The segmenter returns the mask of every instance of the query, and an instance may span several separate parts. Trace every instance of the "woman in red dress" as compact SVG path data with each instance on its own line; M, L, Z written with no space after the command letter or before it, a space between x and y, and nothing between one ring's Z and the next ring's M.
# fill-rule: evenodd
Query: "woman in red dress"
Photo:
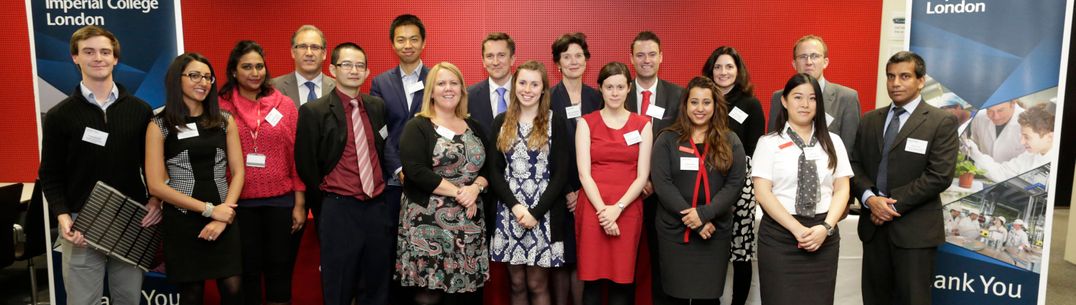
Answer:
M584 195L580 196L576 216L576 230L578 246L578 276L584 283L583 304L602 304L601 295L602 286L608 286L608 305L633 304L636 255L642 227L642 203L639 195L649 176L652 141L652 126L647 118L624 109L624 103L632 85L632 80L627 66L616 61L604 66L599 73L598 82L605 104L603 109L583 116L578 125L576 134L577 162Z

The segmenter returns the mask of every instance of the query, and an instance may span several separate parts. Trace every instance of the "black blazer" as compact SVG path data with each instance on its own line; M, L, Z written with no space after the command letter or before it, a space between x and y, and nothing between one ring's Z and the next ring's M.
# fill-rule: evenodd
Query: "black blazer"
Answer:
M661 132L665 128L674 123L679 113L679 108L680 100L684 92L684 88L665 80L659 79L656 86L657 94L655 98L655 104L665 109L662 119L658 120L652 118L644 113L639 113L649 119L653 124L653 133L656 138ZM639 110L636 104L638 103L636 96L637 94L635 85L631 85L625 104L625 108L632 112L638 113Z
M725 95L729 113L736 107L748 114L748 116L742 124L730 116L727 119L729 128L738 135L748 156L753 156L755 148L760 137L765 133L766 125L766 121L759 100L752 95L735 88Z
M305 195L307 204L312 207L320 204L321 194L319 187L324 177L332 171L341 158L347 139L348 132L347 117L342 102L334 90L315 101L306 103L299 108L295 144L295 159L296 169L301 179L307 187ZM391 173L384 163L384 152L386 139L381 136L380 130L385 127L385 104L380 98L360 93L361 101L365 107L374 137L375 148L382 163L382 175L387 177Z
M600 92L595 89L584 84L581 89L581 113L580 117L572 119L567 119L566 107L571 106L571 101L566 88L562 82L551 88L551 107L553 111L563 117L567 126L567 130L571 139L566 146L557 146L560 147L568 147L570 154L566 160L569 167L569 174L568 183L564 190L565 193L577 191L581 188L581 183L578 176L578 170L575 158L575 146L574 137L578 121L582 116L601 109L603 106L603 101Z
M571 172L568 167L570 163L565 161L575 158L565 147L570 143L574 142L574 135L567 132L567 120L554 112L550 122L552 130L549 152L550 170L551 175L550 180L535 207L528 210L534 218L540 219L549 211L550 219L551 236L554 241L563 241L564 218L567 213L566 199L563 190L567 183ZM487 177L498 200L506 205L509 210L519 203L515 197L504 177L507 164L505 153L498 150L495 145L505 121L505 115L501 114L494 119L492 132L489 138L494 150L490 153L488 158L492 163L492 170L491 175Z
M490 130L494 119L492 112L490 96L490 86L488 78L483 80L467 88L468 100L468 110L470 117L480 124L486 131ZM508 96L505 101L508 102Z
M651 180L661 207L657 213L656 230L663 236L681 242L685 226L682 221L680 211L691 207L691 200L694 196L697 171L680 171L680 157L694 157L693 153L686 153L680 150L681 146L690 148L693 144L679 141L679 134L672 132L661 133L655 142L651 162ZM711 200L707 205L698 205L696 209L702 222L712 222L717 229L714 235L723 238L729 238L732 233L732 211L746 181L746 159L743 146L733 132L728 132L726 136L732 150L733 163L726 175L709 167L707 172L710 186ZM692 237L700 238L693 233Z
M924 248L935 247L944 242L944 228L941 202L939 194L951 185L958 150L957 121L953 115L921 101L900 130L889 152L888 178L890 197L896 200L895 209L902 215L882 225L889 226L888 232L893 245L904 248ZM891 107L885 107L868 112L860 122L854 149L851 150L850 162L855 175L852 179L852 195L860 198L865 191L874 187L882 154L884 138L884 124ZM877 228L865 214L859 221L858 232L860 239L865 242L872 240ZM904 150L908 138L928 141L926 154L918 154Z
M421 110L421 102L424 94L422 90L415 93L410 108L408 108L407 101L402 82L402 77L398 65L376 77L372 81L370 95L383 98L386 111L385 117L389 135L386 146L381 156L384 169L391 174L402 166L399 155L399 142L405 123ZM423 65L421 69L419 79L423 83L428 75L429 69ZM395 181L395 177L391 179L386 181Z

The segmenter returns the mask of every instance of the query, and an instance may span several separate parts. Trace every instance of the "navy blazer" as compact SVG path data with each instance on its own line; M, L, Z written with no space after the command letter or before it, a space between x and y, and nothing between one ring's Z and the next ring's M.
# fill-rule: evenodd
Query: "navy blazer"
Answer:
M494 119L493 110L491 107L490 92L490 86L489 79L487 78L467 88L468 100L468 111L471 119L476 120L486 131L491 130L491 126ZM508 96L505 101L508 102Z
M370 95L382 98L385 104L386 122L389 134L382 156L386 172L391 176L387 181L393 185L400 185L394 174L402 166L399 156L399 140L404 126L421 108L421 102L423 95L423 91L416 92L412 101L410 109L406 105L406 98L402 81L402 77L399 67L395 67L375 77L372 82ZM420 81L424 82L430 70L423 65L420 74Z

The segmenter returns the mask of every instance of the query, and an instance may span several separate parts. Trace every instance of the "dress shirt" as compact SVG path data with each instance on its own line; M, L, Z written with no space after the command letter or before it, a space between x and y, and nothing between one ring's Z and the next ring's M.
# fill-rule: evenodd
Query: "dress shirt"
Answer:
M419 79L423 68L423 64L420 59L418 66L409 74L405 71L403 69L402 65L398 67L400 73L405 96L407 101L406 106L410 112L414 110L410 109L414 98L413 92L407 92L407 88L409 88L414 85L423 81ZM465 92L466 88L463 89Z
M645 102L649 103L652 105L656 104L657 93L656 89L658 84L661 80L655 80L654 84L649 88L642 88L637 79L635 83L637 107L638 111L642 111L642 103ZM651 92L650 99L649 101L642 101L642 92L647 90ZM646 113L638 113L645 116L649 119L653 119L645 114Z
M498 85L490 78L488 80L490 87L490 106L492 117L496 117L499 113L497 113L498 107L497 93L497 89L502 88L502 87L506 89L504 99L507 105L511 103L512 86L511 85L513 80L510 76L503 86L502 85Z
M91 90L87 87L86 87L84 83L80 82L80 86L81 92L87 101L94 105L98 107L103 111L107 111L107 108L113 104L118 98L119 92L118 87L113 83L110 91L108 95L105 99L104 104L97 101L95 96Z
M768 134L760 138L751 161L752 165L750 176L766 179L772 181L772 192L784 208L792 215L796 215L795 208L798 175L799 157L802 151L797 145L793 144L791 138L784 132ZM832 171L829 167L829 156L823 153L822 158L815 160L818 175L820 200L814 209L816 214L828 212L832 200L834 179L841 177L853 177L853 173L846 150L839 136L833 133L829 133L837 159L836 167ZM787 123L782 130L786 130L790 127ZM821 147L820 141L815 146ZM804 141L809 143L810 139Z
M913 99L913 100L902 107L906 111L901 115L899 117L899 125L901 129L908 119L922 101L922 96L920 95ZM861 203L864 208L869 209L869 207L866 203L871 196L876 196L877 194L870 190L865 190L861 197ZM887 117L883 126L883 130L882 134L884 135L885 131L888 127L890 122L893 118L893 112L892 110L895 106L895 104L891 104L887 113ZM883 160L884 163L887 160Z
M315 87L315 94L318 98L322 98L322 83L324 74L319 72L317 76L313 79L308 80L303 76L296 71L295 75L298 88L298 94L300 101L300 106L308 102L307 98L309 94L309 88L304 84L308 81L313 82Z
M325 176L320 188L324 191L344 196L350 196L362 201L369 200L381 194L385 187L385 182L382 178L378 155L375 147L372 128L364 103L360 98L358 103L363 120L365 137L369 148L369 155L361 157L370 159L374 175L374 194L367 194L362 191L359 172L357 150L355 143L354 123L351 117L352 107L350 101L356 99L345 94L339 90L334 90L342 102L348 135L341 157L331 172Z

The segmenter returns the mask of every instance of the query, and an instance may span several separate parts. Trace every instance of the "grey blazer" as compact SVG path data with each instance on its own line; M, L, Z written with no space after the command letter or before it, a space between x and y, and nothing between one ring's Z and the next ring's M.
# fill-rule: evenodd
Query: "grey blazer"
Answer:
M827 130L840 136L846 148L854 147L856 135L861 115L861 109L857 91L848 87L831 82L827 82L823 94L824 105L826 113L833 117L833 121L828 126ZM782 107L781 102L781 96L784 90L778 90L773 93L767 126L767 131L773 131L777 128L776 117Z
M651 119L653 126L653 134L655 139L659 136L662 129L671 125L676 119L679 113L680 98L682 97L684 89L676 84L659 79L656 86L657 90L657 95L655 98L655 104L665 109L663 116L660 120L653 119L644 113L639 113ZM632 84L624 105L626 109L634 113L638 113L639 109L637 109L636 86Z
M288 73L274 78L270 81L273 87L285 95L292 99L297 109L301 106L300 101L298 84L294 70ZM327 75L323 75L321 89L322 87L322 97L331 93L335 87L335 79Z

